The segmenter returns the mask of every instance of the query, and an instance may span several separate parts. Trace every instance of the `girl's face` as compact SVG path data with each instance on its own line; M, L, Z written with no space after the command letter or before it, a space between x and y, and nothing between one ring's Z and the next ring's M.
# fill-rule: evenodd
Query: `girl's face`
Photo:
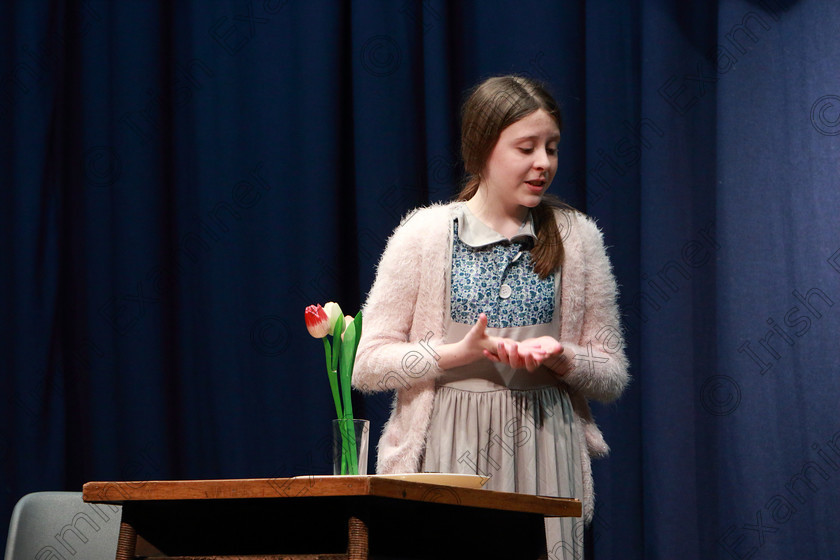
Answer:
M481 187L486 188L488 197L498 200L507 208L524 207L532 208L538 205L555 175L558 161L557 146L560 139L560 132L554 119L541 108L507 127L503 130L486 163L482 178Z

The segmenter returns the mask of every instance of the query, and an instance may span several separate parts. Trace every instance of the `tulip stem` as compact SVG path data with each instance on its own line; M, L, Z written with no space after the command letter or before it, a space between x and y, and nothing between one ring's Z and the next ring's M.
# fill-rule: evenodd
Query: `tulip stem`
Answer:
M326 337L322 338L325 350L327 365L327 372L336 411L337 417L341 419L342 415L341 405L339 396L338 377L337 371L331 368L331 351L330 344Z

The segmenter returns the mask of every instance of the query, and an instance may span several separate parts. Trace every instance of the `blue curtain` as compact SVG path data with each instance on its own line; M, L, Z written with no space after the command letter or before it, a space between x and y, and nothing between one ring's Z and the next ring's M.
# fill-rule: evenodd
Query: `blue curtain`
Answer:
M836 421L840 382L837 334L840 330L840 72L840 7L827 0L464 1L188 0L177 1L23 0L2 2L0 68L0 369L0 522L5 527L15 500L29 491L80 488L85 481L288 476L329 470L329 422L332 406L319 345L302 325L304 306L333 299L355 314L370 287L384 242L407 209L454 196L462 173L458 156L458 110L466 88L493 74L520 73L546 82L562 105L566 120L554 193L599 220L618 276L633 383L619 403L594 408L612 448L611 458L595 463L597 503L588 556L600 559L830 559L840 552L840 424ZM388 394L357 399L357 415L371 419L375 437L389 413Z

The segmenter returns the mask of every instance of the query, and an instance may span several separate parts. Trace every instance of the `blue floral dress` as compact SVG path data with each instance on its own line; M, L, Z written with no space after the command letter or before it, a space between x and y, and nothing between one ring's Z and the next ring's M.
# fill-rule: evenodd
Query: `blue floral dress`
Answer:
M582 498L582 480L579 431L565 385L545 366L531 372L484 360L466 366L450 369L438 380L434 406L421 469L425 472L477 474L490 478L484 487L493 490L541 495ZM473 326L482 312L488 316L488 334L520 340L546 335L556 337L560 330L560 271L542 280L534 271L529 250L535 239L531 216L516 235L508 240L475 217L465 205L461 205L453 221L453 236L446 342L458 342ZM570 560L583 557L581 521L575 518L546 518L546 535L549 558Z

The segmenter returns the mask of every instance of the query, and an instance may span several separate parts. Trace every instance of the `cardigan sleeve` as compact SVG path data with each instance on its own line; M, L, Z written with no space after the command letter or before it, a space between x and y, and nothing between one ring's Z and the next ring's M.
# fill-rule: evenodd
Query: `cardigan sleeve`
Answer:
M613 401L621 394L629 381L627 360L617 301L617 286L605 248L602 233L591 219L579 214L574 225L580 229L584 282L580 339L560 342L573 353L569 371L562 377L570 386L587 398L605 402Z
M352 383L355 388L363 392L370 392L409 389L419 383L431 381L442 373L436 359L437 355L433 349L442 343L443 333L429 332L412 340L411 335L418 311L418 300L424 275L429 273L426 253L437 249L429 239L428 223L421 209L418 215L407 217L389 238L377 268L376 277L363 307L364 323L355 362Z

